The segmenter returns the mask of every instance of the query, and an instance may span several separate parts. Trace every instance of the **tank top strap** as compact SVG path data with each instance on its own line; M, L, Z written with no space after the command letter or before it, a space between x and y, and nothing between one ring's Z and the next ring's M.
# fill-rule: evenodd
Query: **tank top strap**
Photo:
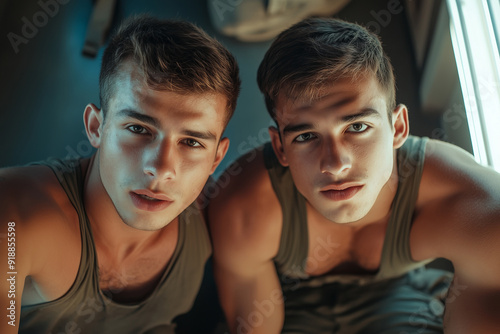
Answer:
M212 248L207 226L200 207L195 201L183 211L179 216L179 229L184 231L182 240L180 234L178 242L182 243L181 250L183 250L175 260L183 265L189 264L189 267L196 271L200 268L204 267L206 262L212 253ZM180 286L193 285L187 290L197 290L201 282L197 280L186 282L186 273L181 271L171 272L171 276L176 276L171 280L179 280L171 286Z
M289 169L280 164L274 152L271 143L266 143L263 150L265 164L275 193L282 207L283 221L279 250L274 259L279 274L289 277L304 277L304 275L308 251L308 241L307 214L305 200L295 186Z
M397 192L392 204L391 213L387 228L380 268L376 278L380 279L398 276L423 265L431 261L432 259L419 262L414 261L411 256L409 241L415 206L417 200L420 182L423 170L425 157L425 149L428 138L410 136L405 143L397 152L398 177L399 179Z
M206 262L212 252L207 227L201 210L195 201L179 215L179 229L177 245L160 281L153 292L143 300L136 303L124 304L111 301L99 288L98 264L93 240L88 218L85 212L83 197L84 178L79 161L52 160L35 164L46 165L52 169L79 216L82 242L82 252L80 266L74 283L65 295L58 299L50 302L23 307L20 324L20 333L49 332L55 333L67 330L68 323L72 324L72 328L87 333L153 333L173 330L176 317L189 311L193 305L202 281Z
M47 159L49 160L32 163L34 165L43 165L48 167L52 170L71 203L79 215L85 212L82 199L83 195L83 184L84 180L81 168L80 161L76 160Z
M52 170L78 215L80 229L81 243L82 250L79 268L73 285L65 296L70 296L76 293L97 296L99 295L99 291L98 272L96 271L97 257L94 246L94 242L85 208L83 199L84 179L81 166L81 161L76 159L72 160L48 159L49 160L32 163L35 165L43 165L48 167ZM92 277L91 281L87 277Z

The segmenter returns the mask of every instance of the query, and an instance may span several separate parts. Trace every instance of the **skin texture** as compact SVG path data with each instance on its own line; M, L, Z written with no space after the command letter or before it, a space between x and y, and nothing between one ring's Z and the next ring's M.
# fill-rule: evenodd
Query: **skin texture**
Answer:
M122 65L121 75L117 78L114 93L105 116L95 105L89 103L84 112L84 121L89 141L98 150L94 156L83 161L82 168L85 179L84 200L95 242L99 265L99 281L101 290L112 293L113 299L119 302L136 302L147 297L156 286L175 249L178 237L178 215L197 198L206 182L226 153L230 141L223 137L227 98L218 94L183 94L149 89L133 62L127 62ZM8 233L8 222L15 221L16 235L16 319L18 325L21 303L28 305L55 300L65 294L73 283L80 263L81 247L79 224L76 212L50 169L44 166L32 166L0 170L0 233ZM135 204L131 192L148 190L150 196L166 199L170 202L153 212ZM9 304L7 282L2 279L0 303L4 310ZM0 333L16 333L18 329L2 321L0 325ZM7 245L2 235L1 250L2 258L7 259ZM9 272L6 261L2 261L2 272ZM23 288L26 277L29 283L23 295Z
M96 193L106 192L121 219L129 226L143 230L157 230L176 218L200 193L208 177L214 170L224 155L228 145L228 139L224 139L218 147L223 125L223 113L217 112L225 107L226 99L220 95L183 95L170 92L161 94L144 86L142 75L136 71L131 63L127 63L123 66L127 75L119 76L115 86L116 96L110 102L110 110L103 121L102 112L90 104L85 111L85 121L90 142L100 151L95 160L101 183L97 181L90 200L97 198ZM142 189L165 195L172 203L161 214L136 209L130 193ZM95 205L89 212L99 212L99 202L95 201ZM90 181L94 180L91 172Z
M374 205L380 192L390 192L388 181L393 170L394 160L394 150L403 144L407 133L403 133L403 137L394 138L395 134L387 117L385 97L380 92L376 80L365 80L355 85L347 80L337 83L333 90L325 90L321 99L312 106L309 101L290 101L280 95L276 104L277 118L287 119L280 125L281 137L276 128L271 130L272 142L281 164L289 167L296 187L304 196L312 209L332 222L341 223L351 223L365 217ZM332 201L326 193L332 188L361 187L356 194L356 200ZM405 113L403 106L396 112ZM397 114L394 121L400 121Z
M404 105L398 105L388 120L384 94L372 76L356 81L343 80L324 87L318 100L288 99L279 95L276 103L278 128L270 128L272 145L281 164L289 167L296 186L306 199L309 240L308 257L316 260L306 264L305 272L310 275L373 273L379 269L386 228L399 177L395 157L396 149L402 146L409 133L408 111ZM446 331L450 333L491 332L500 326L496 315L500 309L499 294L500 256L500 175L492 170L478 165L468 153L450 144L430 140L427 145L425 161L410 237L411 256L415 261L444 256L452 261L456 272L454 285L450 290L445 318ZM209 217L214 249L214 269L222 305L233 333L279 333L283 324L284 310L280 285L273 260L279 248L283 218L280 204L274 193L260 150L255 150L240 158L221 178L225 182L219 196L212 201L209 208ZM345 200L327 199L322 190L362 186ZM316 252L326 240L333 248L333 252L322 254ZM264 316L256 318L256 312ZM263 313L261 305L267 306Z

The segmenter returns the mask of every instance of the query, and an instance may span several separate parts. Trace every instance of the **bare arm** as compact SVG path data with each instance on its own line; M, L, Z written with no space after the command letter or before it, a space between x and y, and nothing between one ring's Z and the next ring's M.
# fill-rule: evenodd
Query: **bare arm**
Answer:
M455 269L455 278L447 299L445 317L445 333L500 333L500 175L491 169L478 165L470 155L460 149L441 142L430 141L418 200L418 215L414 223L411 236L412 254L415 260L436 257L444 257L452 261Z
M0 323L0 333L17 333L21 316L21 304L27 305L55 299L64 294L73 283L79 263L81 249L77 218L73 208L64 192L60 187L53 173L46 167L40 166L0 169L0 267L2 278L0 282L0 306L3 311ZM28 275L42 292L44 296L23 296L24 284ZM75 220L69 220L69 213ZM68 243L75 247L67 247Z
M271 260L258 264L241 255L236 255L233 250L233 255L228 257L214 251L214 272L219 292L219 297L229 325L231 333L251 333L255 334L262 333L270 334L275 333L280 333L283 323L284 314L282 293L274 265ZM219 251L223 251L223 247L219 247Z
M470 224L465 225L460 232L450 234L451 240L448 244L450 255L448 255L455 267L455 276L454 281L450 289L446 303L445 324L445 333L500 333L500 212L497 207L500 203L500 198L496 203L497 209L495 214L491 200L483 197L480 202L476 202L479 208L476 217L471 219ZM491 214L486 213L491 210Z
M0 170L0 267L2 279L0 281L0 308L2 311L2 315L0 323L0 333L10 334L18 332L21 309L21 299L23 291L25 278L29 270L29 264L23 251L24 243L21 239L24 231L20 216L15 208L12 197L16 195L16 190L11 187L12 183L7 181L7 175Z
M446 308L444 320L444 332L455 334L482 333L500 333L500 322L499 318L500 310L500 289L479 288L473 284L463 283L457 275L454 282L450 290L446 304Z
M214 251L214 273L222 306L232 333L275 334L280 333L283 325L284 311L282 291L273 261L278 248L281 231L281 209L274 195L262 160L259 156L250 163L242 163L240 172L235 175L223 174L220 179L229 180L229 184L222 189L221 194L211 201L209 208L209 219Z

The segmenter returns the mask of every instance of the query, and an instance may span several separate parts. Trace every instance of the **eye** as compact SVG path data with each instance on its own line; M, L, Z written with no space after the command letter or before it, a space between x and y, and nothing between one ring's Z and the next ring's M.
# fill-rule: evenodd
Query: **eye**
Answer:
M369 126L363 123L354 123L349 126L347 130L349 132L357 133L361 133L367 130Z
M137 125L131 125L126 128L133 133L138 134L147 134L147 130L143 126Z
M304 133L299 135L293 140L296 142L305 142L313 139L316 137L311 133Z
M189 138L187 139L185 139L184 142L187 146L196 148L201 147L203 146L197 141L193 139Z

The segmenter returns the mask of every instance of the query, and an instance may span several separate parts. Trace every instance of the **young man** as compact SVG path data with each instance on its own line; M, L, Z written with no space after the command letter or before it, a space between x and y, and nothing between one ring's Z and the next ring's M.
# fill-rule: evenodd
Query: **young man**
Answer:
M209 177L226 154L229 142L222 134L234 110L239 89L238 67L232 55L219 43L190 23L178 21L163 21L147 17L137 17L124 24L110 42L104 54L100 78L101 109L90 103L84 110L84 122L89 141L98 150L91 158L74 161L53 160L32 166L5 169L0 172L0 205L2 273L0 301L4 314L0 323L0 333L115 333L171 333L174 327L173 319L191 308L202 280L205 263L211 252L210 241L197 199Z
M209 209L210 226L214 250L214 268L221 301L232 333L442 333L445 305L444 328L447 333L500 333L500 175L492 170L478 165L470 155L461 149L442 142L409 136L408 110L404 105L396 105L392 67L377 37L358 25L332 19L308 19L283 32L272 44L259 68L258 83L265 97L267 107L277 126L270 128L271 143L242 157L225 174L221 195L211 202ZM445 302L451 275L441 270L424 269L423 265L439 256L452 261L456 273Z

